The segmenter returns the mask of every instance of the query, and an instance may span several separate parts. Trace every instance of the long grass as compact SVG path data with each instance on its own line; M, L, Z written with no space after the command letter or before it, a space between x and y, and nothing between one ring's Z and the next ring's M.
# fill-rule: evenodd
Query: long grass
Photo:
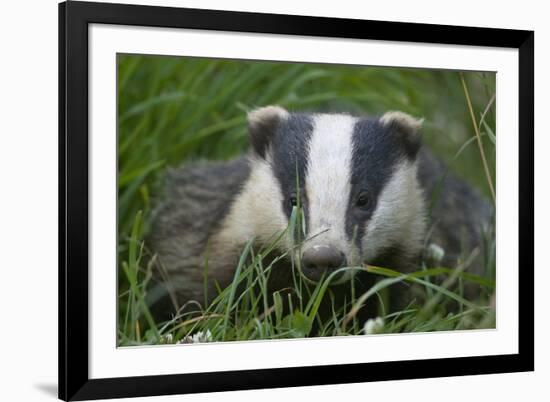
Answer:
M381 315L382 328L378 328L379 333L449 330L490 327L495 314L490 307L467 300L459 291L450 289L450 283L458 278L481 286L491 293L495 285L493 280L465 272L460 268L440 268L421 270L406 275L387 268L371 266L362 266L341 268L312 286L305 283L299 269L293 272L295 285L291 288L269 294L268 281L277 259L270 261L268 265L264 265L265 257L275 251L283 238L299 228L300 214L296 207L286 231L282 232L268 245L254 255L253 238L245 245L231 285L221 291L210 304L192 303L192 308L174 316L171 320L160 323L151 322L151 315L144 303L147 282L150 277L150 270L144 271L141 286L137 284L137 272L126 268L128 264L122 263L132 288L125 296L131 301L126 311L133 319L127 319L119 334L121 345L206 342L242 340L298 338L312 336L359 335L365 333L365 329L357 326L354 320L359 311L369 303L377 303L380 292L399 282L418 284L430 288L434 293L421 304L416 304L402 311ZM353 297L345 304L331 304L331 315L316 323L320 306L325 298L331 298L330 287L334 277L345 271L363 271L381 278L376 284L358 298ZM460 308L458 313L447 314L444 306L445 299L459 304ZM448 281L440 286L427 280L440 275L449 275ZM137 247L131 246L130 266L136 266L140 259L136 254ZM148 330L142 334L139 329L144 321L148 324ZM134 229L140 225L140 214L137 215ZM286 252L277 258L289 257Z
M322 300L331 299L330 276L316 285L306 284L299 273L299 266L294 267L294 286L284 292L268 294L267 285L273 266L264 257L275 249L282 233L260 252L254 252L253 241L245 247L232 284L227 289L220 289L213 302L207 305L206 299L190 302L183 313L166 322L157 322L145 302L154 263L143 240L149 228L150 213L160 193L165 168L193 159L229 159L242 153L248 146L245 112L256 106L278 104L292 110L325 110L377 115L388 110L401 110L425 119L424 141L449 164L451 170L491 197L495 174L495 74L485 73L258 62L130 55L118 55L118 176L119 345L134 345L183 342L289 338L296 337L363 334L366 330L358 325L355 316L367 304L375 303L382 319L377 322L376 332L404 332L485 328L495 325L490 297L494 292L494 236L488 234L486 240L486 274L482 277L471 275L457 267L420 267L417 272L404 276L386 267L348 267L343 270L366 270L380 279L366 294L351 295L344 305L333 305L331 317L320 323L317 311ZM420 294L402 311L389 313L385 307L389 288L397 282L413 283ZM464 284L470 282L480 285L483 291L480 300L467 300L463 293ZM297 234L301 225L299 207L291 219L287 230ZM441 284L433 279L443 274L450 280ZM451 302L460 308L449 314L447 307ZM209 267L205 260L205 284Z

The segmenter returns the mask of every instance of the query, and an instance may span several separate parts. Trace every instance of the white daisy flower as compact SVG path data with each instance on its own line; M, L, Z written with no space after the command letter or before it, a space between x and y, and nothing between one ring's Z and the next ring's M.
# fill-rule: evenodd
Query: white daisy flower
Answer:
M383 318L379 317L378 317L374 319L368 319L364 326L363 330L365 334L369 335L372 334L378 334L383 333L384 326L384 322Z

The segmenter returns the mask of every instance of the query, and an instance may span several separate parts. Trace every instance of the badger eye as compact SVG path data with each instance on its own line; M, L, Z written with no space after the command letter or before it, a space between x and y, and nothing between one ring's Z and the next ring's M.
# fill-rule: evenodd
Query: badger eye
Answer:
M355 205L359 208L363 209L367 209L369 208L371 203L371 199L369 195L365 192L361 192L357 198L356 200L356 204Z
M291 208L295 206L297 206L298 202L297 197L293 195L289 197L289 203Z

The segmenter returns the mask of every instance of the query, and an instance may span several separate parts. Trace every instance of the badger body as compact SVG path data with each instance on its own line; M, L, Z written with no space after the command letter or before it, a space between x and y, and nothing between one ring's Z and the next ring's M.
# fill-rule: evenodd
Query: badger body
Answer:
M207 260L209 296L215 295L216 283L223 288L231 283L244 246L253 239L257 247L265 246L288 227L293 208L300 206L305 220L305 238L300 247L296 247L291 236L282 237L277 251L288 254L273 271L270 281L273 291L291 285L291 258L299 260L304 277L315 281L341 267L368 264L386 267L403 272L418 270L426 256L426 248L433 245L445 252L438 264L455 268L459 260L474 251L468 270L479 273L483 263L481 254L483 232L491 226L492 206L466 183L448 172L446 166L421 145L419 129L422 122L400 112L389 112L379 118L363 118L342 114L316 114L290 113L278 106L268 106L249 113L249 130L251 149L248 155L231 161L197 162L168 171L163 198L154 212L149 242L163 276L163 282L176 308L191 300L204 301L204 267ZM355 270L346 271L334 279L335 288L349 281ZM410 299L405 286L396 287L398 306ZM372 276L359 281L365 289L372 285ZM341 286L343 294L349 291L349 286Z

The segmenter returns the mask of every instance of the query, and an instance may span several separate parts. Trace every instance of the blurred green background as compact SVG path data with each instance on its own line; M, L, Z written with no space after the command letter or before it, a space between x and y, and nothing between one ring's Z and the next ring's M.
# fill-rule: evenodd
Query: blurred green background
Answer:
M424 119L423 140L432 150L450 165L450 169L475 186L489 198L490 194L483 168L463 85L459 71L250 61L119 54L118 59L118 216L119 262L127 259L129 241L136 214L141 210L143 223L135 235L141 240L146 233L149 213L160 193L165 167L181 165L186 160L199 158L228 159L243 153L248 147L246 112L255 107L276 104L295 111L343 111L356 114L380 115L389 110L400 110ZM480 121L482 114L486 123L481 125L485 150L493 182L495 173L495 104L495 73L462 72L471 97L476 120ZM121 297L129 287L124 275L120 275L119 289Z

